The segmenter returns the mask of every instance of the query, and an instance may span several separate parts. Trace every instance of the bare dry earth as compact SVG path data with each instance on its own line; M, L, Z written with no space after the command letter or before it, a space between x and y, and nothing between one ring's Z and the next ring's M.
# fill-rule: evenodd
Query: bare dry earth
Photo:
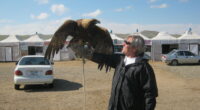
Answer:
M63 62L57 62L54 64L55 72L54 71L55 79L55 87L52 89L42 85L28 86L22 87L22 89L18 91L13 89L13 72L15 65L14 63L0 63L0 110L80 110L85 108L85 110L106 110L107 108L110 92L113 73L113 70L107 73L104 71L97 71L97 65L89 61L86 62L84 72L85 70L85 79L86 101L86 105L84 106L83 78L82 75L83 71L82 62L80 61L67 61ZM161 62L150 62L155 72L157 80L159 92L159 96L157 99L157 105L156 110L198 110L200 107L200 69L200 65L193 65L169 66Z

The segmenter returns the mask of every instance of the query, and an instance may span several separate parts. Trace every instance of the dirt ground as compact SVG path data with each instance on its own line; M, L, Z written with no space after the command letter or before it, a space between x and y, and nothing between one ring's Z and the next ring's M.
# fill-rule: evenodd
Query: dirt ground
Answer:
M83 65L81 61L66 61L64 62L55 62L54 67L55 83L55 87L52 89L42 85L28 86L22 87L22 90L15 90L13 82L13 71L15 67L15 63L0 63L0 110L84 110L84 106L86 110L107 110L108 102L110 94L111 85L113 73L113 70L107 73L103 70L104 71L97 71L97 64L87 61L85 65L85 76L86 104L84 104L83 79L82 75L83 71ZM150 63L154 69L156 76L159 92L159 96L157 99L157 103L156 110L198 110L200 107L200 65L191 65L169 66L161 62L150 62Z

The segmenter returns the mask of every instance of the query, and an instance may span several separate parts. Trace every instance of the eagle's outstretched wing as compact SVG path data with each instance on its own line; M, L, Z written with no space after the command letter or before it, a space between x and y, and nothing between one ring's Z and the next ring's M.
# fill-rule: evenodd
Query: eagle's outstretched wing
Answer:
M67 20L54 34L48 47L45 54L45 57L49 59L52 57L50 56L54 56L54 54L58 52L61 48L62 49L68 36L70 35L74 37L76 37L76 32L78 31L76 31L78 27L77 22L72 20Z
M114 48L113 44L112 39L109 32L108 31L108 30L102 27L100 27L95 25L94 27L90 27L92 28L88 30L91 35L91 41L92 45L95 45L95 53L101 53L109 55L113 54Z
M83 45L86 45L90 48L87 48L86 57L86 58L95 62L99 64L99 69L103 69L101 68L105 65L108 69L110 65L106 65L105 60L109 60L108 58L103 55L112 55L114 50L114 48L112 40L110 35L107 29L104 28L96 25L96 23L99 23L99 21L95 19L81 19L76 21L71 20L67 20L55 33L46 51L45 56L46 58L50 59L51 56L54 56L55 53L59 51L59 49L63 48L64 44L66 39L69 35L73 37L71 41L69 43L68 47L71 47L75 52L81 56L82 56L84 52L82 51ZM97 58L94 54L99 54Z

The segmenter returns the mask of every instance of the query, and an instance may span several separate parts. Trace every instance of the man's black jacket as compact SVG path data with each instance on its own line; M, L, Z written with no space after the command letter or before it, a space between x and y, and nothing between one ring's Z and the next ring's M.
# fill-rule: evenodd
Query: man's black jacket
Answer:
M116 55L112 55L114 56L107 56L107 60L103 60L104 64L105 64L114 68L115 68L115 72L113 77L112 88L109 105L108 110L154 110L156 103L156 98L158 95L158 93L156 81L153 69L152 68L149 64L147 59L145 59L142 57L137 57L135 62L136 63L125 66L124 63L124 56ZM104 57L102 60L105 59Z

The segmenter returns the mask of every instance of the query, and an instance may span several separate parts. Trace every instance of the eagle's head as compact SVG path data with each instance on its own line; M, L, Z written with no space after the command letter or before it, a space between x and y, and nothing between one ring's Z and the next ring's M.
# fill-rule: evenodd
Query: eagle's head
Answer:
M80 22L82 26L82 27L86 29L91 27L98 23L100 23L100 21L96 19L81 19Z

